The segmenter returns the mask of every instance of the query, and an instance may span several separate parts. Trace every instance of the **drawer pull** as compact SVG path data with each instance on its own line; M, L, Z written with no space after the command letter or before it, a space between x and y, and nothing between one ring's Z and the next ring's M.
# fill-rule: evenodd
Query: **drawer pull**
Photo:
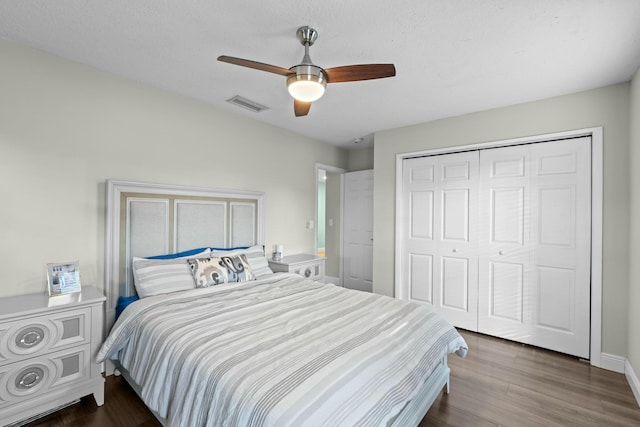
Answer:
M42 336L36 331L30 331L25 334L24 334L20 340L20 344L25 345L23 346L29 347L34 345L42 339Z
M305 278L309 278L311 276L312 272L310 268L308 266L304 272L304 276Z
M23 348L31 348L43 341L44 335L44 330L38 327L31 327L26 329L23 333L16 338L16 346Z
M33 367L35 368L28 368L28 370L24 371L20 377L16 379L16 387L20 389L26 390L30 389L38 384L42 380L44 376L44 372L42 369Z

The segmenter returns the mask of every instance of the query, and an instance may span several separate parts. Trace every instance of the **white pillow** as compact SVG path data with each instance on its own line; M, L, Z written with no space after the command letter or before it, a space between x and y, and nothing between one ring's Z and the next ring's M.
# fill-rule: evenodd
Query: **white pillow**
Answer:
M149 296L168 293L195 288L195 283L186 259L152 260L135 257L132 263L133 269L134 283L137 293L140 298L144 298Z
M246 257L250 268L256 278L274 273L269 267L267 259L265 256L263 247L257 244L256 246L252 246L246 249L240 249L228 251L217 251L213 250L211 254L212 257L219 257L239 255L244 254Z
M196 288L195 282L186 258L208 257L210 253L209 248L201 253L182 258L168 259L150 259L134 257L132 263L134 283L137 293L140 298Z

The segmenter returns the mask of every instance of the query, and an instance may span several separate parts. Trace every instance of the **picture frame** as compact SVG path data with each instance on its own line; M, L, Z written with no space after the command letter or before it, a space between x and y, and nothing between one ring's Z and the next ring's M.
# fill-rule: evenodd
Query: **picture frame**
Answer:
M80 280L79 265L78 261L69 261L71 262L57 263L51 263L47 264L47 284L48 292L50 297L63 295L81 292L81 285Z

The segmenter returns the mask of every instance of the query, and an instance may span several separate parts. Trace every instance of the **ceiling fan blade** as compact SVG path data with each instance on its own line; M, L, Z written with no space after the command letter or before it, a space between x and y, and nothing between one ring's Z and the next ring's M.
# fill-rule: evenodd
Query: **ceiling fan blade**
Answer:
M294 99L294 112L296 117L306 116L309 112L312 103L310 102L305 102Z
M337 67L326 69L324 70L328 77L328 83L348 82L375 79L391 77L396 75L395 65L391 64L363 64L361 65L354 65Z
M218 61L226 62L232 64L246 67L269 72L277 74L286 76L293 73L288 69L276 66L255 61L248 60L244 59L222 55L217 58Z

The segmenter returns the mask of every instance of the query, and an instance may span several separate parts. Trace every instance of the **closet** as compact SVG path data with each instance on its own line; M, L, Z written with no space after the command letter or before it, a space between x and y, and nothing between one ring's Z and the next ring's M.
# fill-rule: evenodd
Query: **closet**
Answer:
M407 299L428 305L442 314L456 326L589 359L590 330L591 206L591 137L576 138L405 159L402 166L400 258L402 296Z

